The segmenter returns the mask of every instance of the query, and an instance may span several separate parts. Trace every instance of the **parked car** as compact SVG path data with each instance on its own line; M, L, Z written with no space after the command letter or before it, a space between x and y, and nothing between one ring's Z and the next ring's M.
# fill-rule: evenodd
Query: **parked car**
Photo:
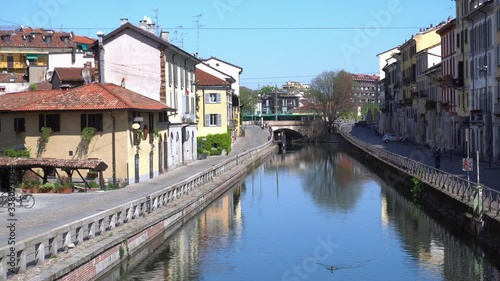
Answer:
M398 138L395 134L391 133L385 133L383 137L383 141L386 143L390 142L394 142L398 141Z

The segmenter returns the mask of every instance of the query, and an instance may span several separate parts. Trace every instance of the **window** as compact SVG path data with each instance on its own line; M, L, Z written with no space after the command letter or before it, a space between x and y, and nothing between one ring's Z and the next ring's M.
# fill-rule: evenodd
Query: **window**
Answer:
M85 127L92 127L96 129L96 131L101 132L103 131L103 115L101 114L81 114L81 128L82 132Z
M215 93L211 93L209 94L205 94L205 103L209 104L210 103L221 103L221 94Z
M14 131L17 132L25 132L25 119L23 118L14 118Z
M167 112L159 112L159 122L162 123L168 122L168 117Z
M4 86L0 86L0 93L4 93L6 89L6 87Z
M220 127L221 125L222 114L206 114L205 117L205 127L211 127L215 126Z
M40 114L39 117L39 130L43 127L47 127L51 128L53 132L59 132L60 130L60 115L58 114Z

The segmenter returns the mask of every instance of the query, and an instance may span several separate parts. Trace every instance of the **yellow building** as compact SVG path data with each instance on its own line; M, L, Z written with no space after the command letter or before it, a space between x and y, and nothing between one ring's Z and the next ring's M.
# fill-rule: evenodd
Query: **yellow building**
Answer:
M230 120L235 117L233 116L234 106L231 111L232 99L231 85L235 82L233 78L225 74L207 66L199 65L196 70L196 85L198 101L197 119L198 121L198 136L206 136L209 134L222 134L228 132L228 126L230 126Z
M51 30L28 28L21 28L16 30L6 30L0 31L0 71L5 71L17 73L24 73L28 66L48 66L48 57L50 53L73 53L76 48L76 44L72 33L64 32L58 32Z
M31 152L31 157L38 157L64 159L101 159L110 167L103 173L104 177L125 184L139 182L156 176L167 169L168 148L166 144L168 133L168 112L175 111L166 105L116 85L94 83L67 90L29 91L0 95L0 130L1 147L5 149L23 145ZM89 128L95 128L95 133L87 133Z

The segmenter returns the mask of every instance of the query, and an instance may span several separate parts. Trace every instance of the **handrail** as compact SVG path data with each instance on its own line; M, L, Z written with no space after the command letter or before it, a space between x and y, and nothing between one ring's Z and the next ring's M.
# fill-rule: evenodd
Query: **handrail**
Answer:
M476 183L463 179L454 175L400 155L376 147L366 142L354 137L349 133L345 131L339 126L341 136L352 144L369 153L389 164L397 168L435 188L472 207L473 203L474 195L476 191ZM496 217L500 212L500 193L496 190L481 184L482 188L482 201L485 212L494 212Z
M110 230L123 225L163 206L170 205L172 201L188 194L194 189L212 181L214 177L218 176L229 170L250 160L273 147L272 137L268 142L255 148L244 151L217 164L205 171L192 176L180 182L140 198L56 228L20 241L16 241L14 250L9 246L0 247L0 281L5 281L9 277L16 274L25 272L29 266L42 264L49 258L58 254L71 244L78 245L87 240L102 236Z

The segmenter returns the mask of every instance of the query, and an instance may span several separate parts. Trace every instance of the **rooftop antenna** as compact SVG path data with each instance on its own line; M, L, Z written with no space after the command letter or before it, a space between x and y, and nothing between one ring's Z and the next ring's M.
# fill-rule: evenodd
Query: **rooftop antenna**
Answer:
M153 11L155 12L155 16L156 30L155 29L156 36L160 36L159 27L159 15L158 8L155 8Z
M197 33L197 54L199 54L199 34L200 28L202 25L200 23L200 18L202 15L203 14L199 14L192 17L196 17L197 19L193 21L196 23Z
M176 28L181 30L181 32L178 32L176 29L174 32L176 35L176 42L180 43L181 50L182 49L184 48L183 43L183 38L185 34L188 34L184 32L182 32L183 26L181 26L183 25L179 26ZM179 40L178 36L180 33L181 39Z

